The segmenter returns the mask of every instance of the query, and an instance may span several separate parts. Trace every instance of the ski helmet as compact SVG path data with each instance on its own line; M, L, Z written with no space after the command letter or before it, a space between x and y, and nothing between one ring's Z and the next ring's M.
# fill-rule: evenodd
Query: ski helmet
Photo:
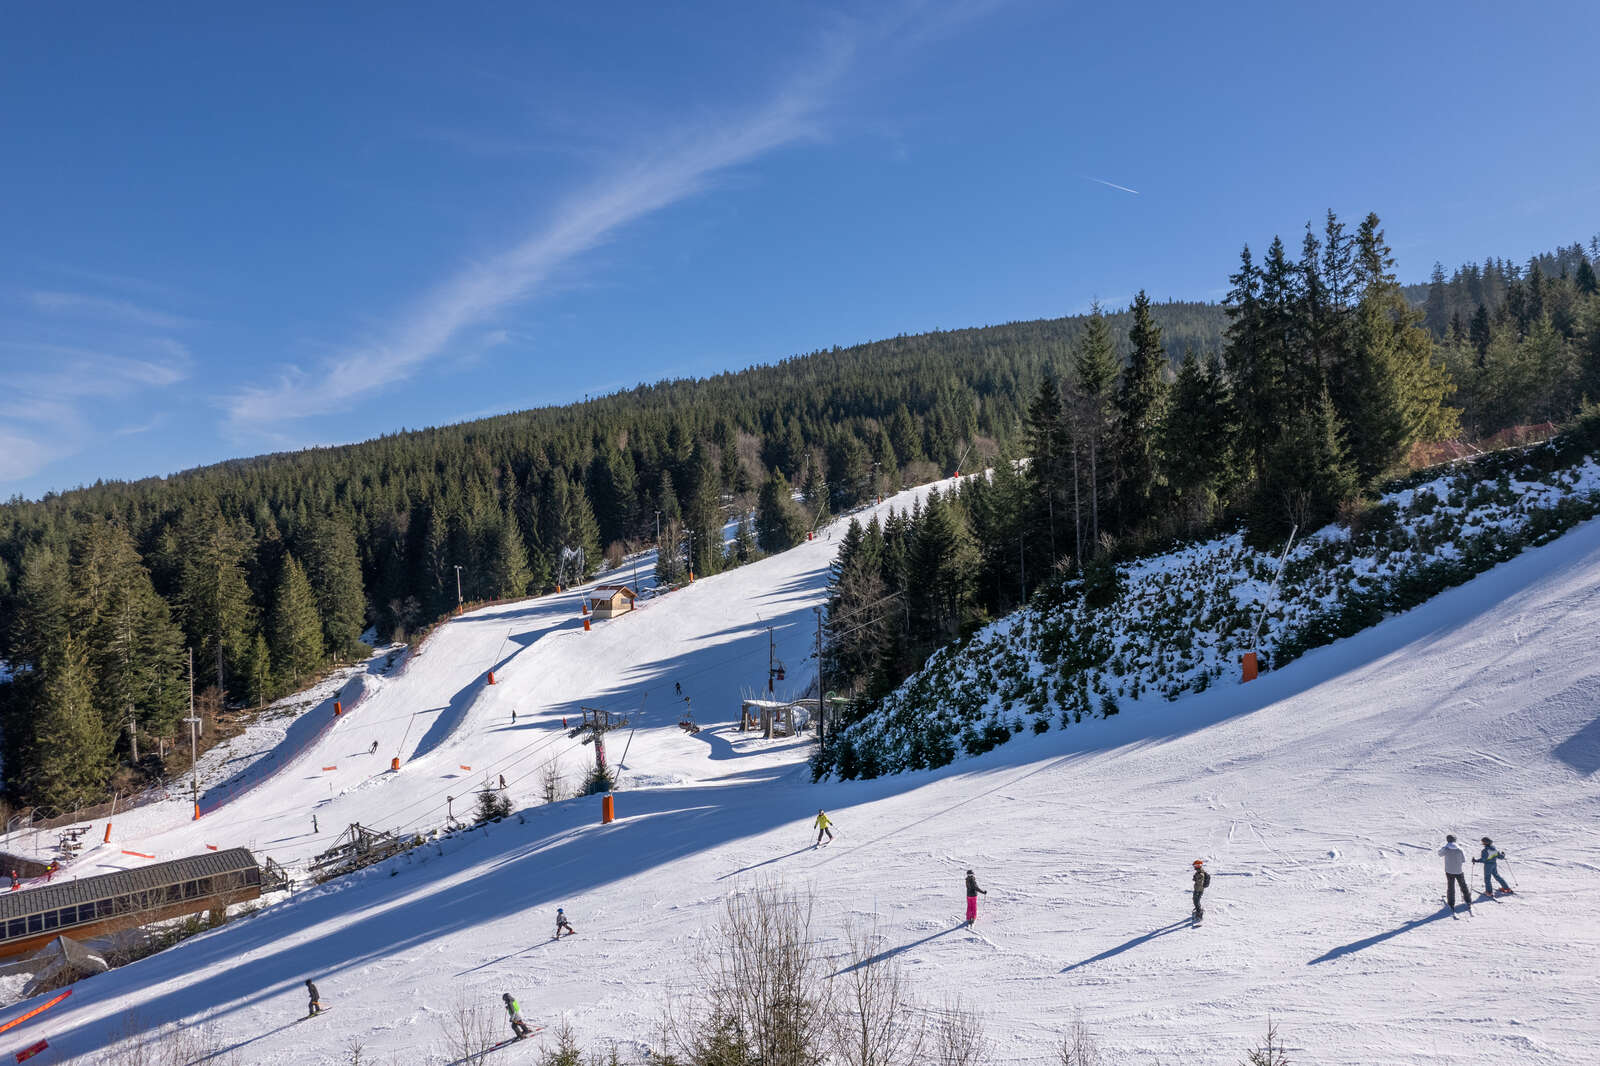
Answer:
M1456 841L1456 837L1452 834L1447 834L1446 841L1447 839L1447 843L1453 843Z
M1492 840L1486 836L1481 839L1481 843L1487 846L1492 845Z
M973 875L974 871L971 869L969 869L965 872L969 875Z
M1194 867L1198 868L1202 867L1204 863L1204 859L1196 859L1193 863Z
M502 997L504 1001L508 1003L512 1001L513 997L510 993L505 993Z
M563 913L563 909L562 907L558 907L558 914Z

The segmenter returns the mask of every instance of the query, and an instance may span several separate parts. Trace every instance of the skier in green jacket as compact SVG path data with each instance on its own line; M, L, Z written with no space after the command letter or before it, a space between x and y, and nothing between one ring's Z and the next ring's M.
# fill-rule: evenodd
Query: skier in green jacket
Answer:
M523 1018L518 1001L509 993L505 993L502 998L516 1039L522 1039L530 1035L532 1031Z

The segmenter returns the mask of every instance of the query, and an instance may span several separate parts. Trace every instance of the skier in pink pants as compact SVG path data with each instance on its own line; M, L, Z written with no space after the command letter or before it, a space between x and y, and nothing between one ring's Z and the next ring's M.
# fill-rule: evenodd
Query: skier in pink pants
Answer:
M973 869L966 872L966 894L967 898L966 925L969 929L977 919L977 896L987 892L978 886Z

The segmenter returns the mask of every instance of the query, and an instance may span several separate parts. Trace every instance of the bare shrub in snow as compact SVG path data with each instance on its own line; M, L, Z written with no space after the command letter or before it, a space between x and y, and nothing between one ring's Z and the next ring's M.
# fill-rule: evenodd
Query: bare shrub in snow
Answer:
M834 1058L845 1066L908 1066L921 1062L925 1031L921 1016L912 1009L910 988L898 958L881 958L876 946L883 941L875 925L855 927L850 932L850 964L832 977L838 1022Z
M715 940L704 949L698 962L699 1002L667 1012L667 1040L674 1054L686 1063L707 1065L758 1062L763 1066L817 1066L827 1060L832 1014L831 992L824 964L811 935L813 899L775 885L762 885L729 897Z
M964 1007L958 1000L952 999L936 1010L933 1022L929 1026L927 1042L927 1061L934 1066L980 1066L989 1061L990 1047L983 1018L977 1013Z
M540 771L540 795L544 803L551 804L566 798L565 779L558 759L553 758L544 763Z
M461 1066L474 1066L485 1061L485 1057L496 1040L495 1012L483 1006L471 1003L464 998L458 997L443 1018L437 1022L444 1045L443 1050L451 1062Z

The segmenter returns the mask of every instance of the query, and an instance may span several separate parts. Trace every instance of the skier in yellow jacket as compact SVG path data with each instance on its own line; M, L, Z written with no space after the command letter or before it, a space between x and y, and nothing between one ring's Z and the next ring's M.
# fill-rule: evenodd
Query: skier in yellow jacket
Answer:
M822 846L824 833L830 843L833 839L833 835L831 828L831 821L820 808L814 824L818 831L818 836L814 848Z

